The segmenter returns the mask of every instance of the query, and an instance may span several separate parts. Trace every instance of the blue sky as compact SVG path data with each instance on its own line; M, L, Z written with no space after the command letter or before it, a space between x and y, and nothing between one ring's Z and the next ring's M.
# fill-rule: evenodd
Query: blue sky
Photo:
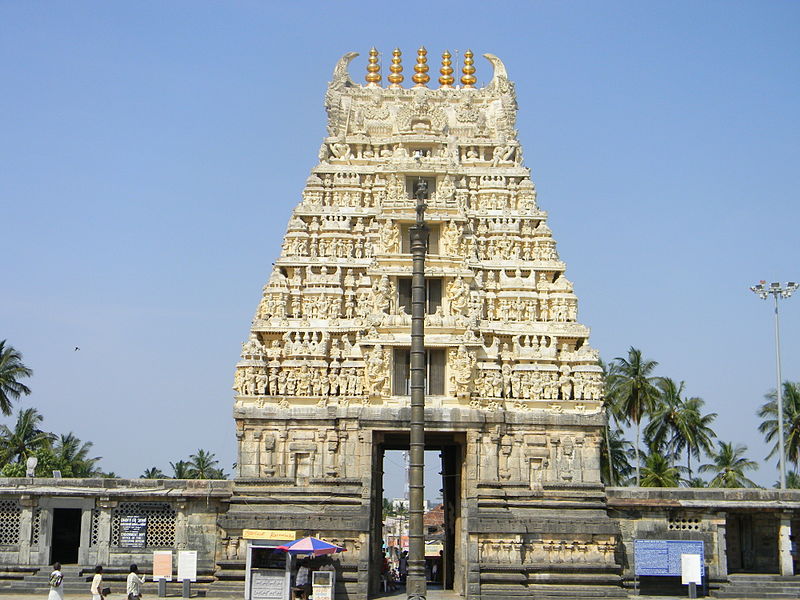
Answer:
M798 249L800 5L795 2L439 2L422 5L347 2L18 2L0 1L0 180L2 272L0 335L20 350L34 371L33 394L19 404L41 409L47 428L92 440L105 468L130 477L153 465L163 469L201 447L215 452L227 469L235 459L231 387L234 365L289 218L325 134L323 95L335 63L347 50L361 52L350 73L362 82L366 53L373 44L386 56L395 45L404 50L409 68L414 50L424 43L434 66L443 49L500 55L518 88L520 137L539 197L580 300L579 319L592 328L592 342L607 360L624 354L632 344L660 363L659 374L686 381L686 393L706 399L722 439L748 444L750 457L762 461L767 450L756 430L755 410L775 384L772 310L747 289L758 280L799 280ZM800 297L782 303L784 378L800 380ZM755 480L770 485L778 478L773 464L764 464ZM489 64L477 59L479 85L490 76Z

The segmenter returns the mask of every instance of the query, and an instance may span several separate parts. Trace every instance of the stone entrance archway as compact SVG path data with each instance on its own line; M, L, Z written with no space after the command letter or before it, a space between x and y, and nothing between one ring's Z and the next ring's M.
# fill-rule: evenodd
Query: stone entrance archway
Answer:
M465 519L461 512L464 505L464 492L462 488L466 435L462 432L437 432L426 435L426 451L434 450L438 452L437 464L440 469L441 487L428 494L429 498L437 494L441 488L444 520L442 542L443 550L440 577L442 589L453 590L462 594L466 586L466 557L464 552L467 536L464 526ZM382 503L384 496L384 453L389 450L409 450L409 435L408 431L393 430L373 433L373 481L370 558L371 569L370 594L380 592L380 567L382 560Z

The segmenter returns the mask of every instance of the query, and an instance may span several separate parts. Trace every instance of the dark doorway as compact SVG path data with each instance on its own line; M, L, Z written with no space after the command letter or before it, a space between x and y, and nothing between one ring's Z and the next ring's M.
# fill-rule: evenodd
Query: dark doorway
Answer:
M778 543L779 531L779 516L766 512L760 513L729 513L726 520L726 545L728 568L729 573L743 572L748 573L779 573Z
M463 548L461 509L463 492L461 488L465 435L456 433L426 432L425 454L426 472L435 465L440 474L433 486L426 477L425 498L431 500L429 518L426 514L426 574L430 588L463 591L466 555ZM409 437L407 432L375 432L373 449L373 479L371 543L370 596L383 592L381 569L383 563L384 525L383 514L385 493L384 471L389 470L394 478L405 477L404 473L398 474L397 469L386 469L385 460L387 451L406 451L409 447ZM396 456L400 452L391 452L395 457L390 462L398 462ZM390 560L393 554L388 548Z
M56 562L64 564L77 564L78 560L81 532L81 522L82 510L73 508L54 508L53 513L53 519L51 553L50 565Z

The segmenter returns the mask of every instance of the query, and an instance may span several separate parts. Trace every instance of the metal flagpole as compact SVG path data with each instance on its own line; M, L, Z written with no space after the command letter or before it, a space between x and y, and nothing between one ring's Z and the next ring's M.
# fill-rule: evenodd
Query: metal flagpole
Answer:
M415 187L416 207L416 224L410 228L410 247L412 256L411 313L410 388L411 402L409 489L409 556L406 588L408 599L424 600L426 596L424 525L424 450L425 446L424 419L426 369L425 361L424 324L426 296L425 283L425 257L428 239L428 230L424 222L425 200L428 196L427 184L421 177Z

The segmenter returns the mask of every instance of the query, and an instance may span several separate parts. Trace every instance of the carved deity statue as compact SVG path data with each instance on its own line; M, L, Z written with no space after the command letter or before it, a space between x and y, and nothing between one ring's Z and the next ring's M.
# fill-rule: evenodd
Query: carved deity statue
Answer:
M372 305L374 313L386 313L390 312L392 302L394 298L394 287L387 275L383 275L373 286L372 291Z
M381 396L389 393L389 367L388 352L384 350L380 344L377 344L367 356L365 370L365 386L369 396Z
M448 298L450 309L450 314L459 315L465 314L469 299L469 286L460 275L448 286Z
M451 373L451 381L455 390L455 395L460 398L469 397L472 391L475 366L477 361L474 353L466 349L465 345L460 345L457 351L451 361L450 367Z

